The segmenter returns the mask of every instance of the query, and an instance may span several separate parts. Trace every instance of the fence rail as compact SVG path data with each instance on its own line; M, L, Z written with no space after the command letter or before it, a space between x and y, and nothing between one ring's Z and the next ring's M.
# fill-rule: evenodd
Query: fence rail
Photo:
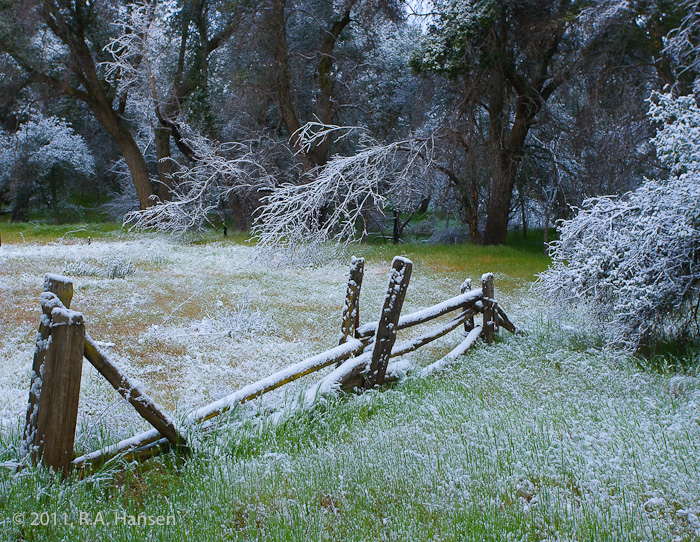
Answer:
M143 460L173 448L185 453L187 449L185 433L245 402L334 364L333 370L307 391L306 400L313 401L318 394L338 389L368 389L396 379L403 367L389 360L416 350L462 326L466 337L444 357L421 370L425 375L443 368L472 347L480 337L489 345L501 326L512 333L517 330L494 297L493 273L483 274L481 288L472 290L470 278L462 284L459 295L406 315L400 314L412 272L412 261L398 256L393 260L386 292L378 320L359 325L360 297L365 259L352 257L351 262L338 346L289 366L189 414L180 428L138 384L131 380L86 331L82 314L69 309L74 286L68 277L46 274L43 292L40 297L42 312L35 354L21 455L36 464L40 461L46 466L67 474L72 469L96 468L118 455L130 460ZM83 357L87 360L138 413L152 425L152 429L112 445L76 458L74 452L75 429ZM397 331L427 323L455 311L459 311L456 316L417 336L397 343ZM474 317L483 314L483 323L475 326Z

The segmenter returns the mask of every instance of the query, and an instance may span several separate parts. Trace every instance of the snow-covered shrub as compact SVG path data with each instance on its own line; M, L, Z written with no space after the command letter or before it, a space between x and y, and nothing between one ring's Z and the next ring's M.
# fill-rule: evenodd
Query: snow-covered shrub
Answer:
M559 301L588 304L596 319L604 325L604 331L612 343L633 349L668 337L679 337L687 333L697 334L698 283L700 278L700 109L692 96L675 98L668 95L654 95L651 101L650 116L662 123L654 140L660 158L673 174L668 180L647 180L641 187L620 197L607 196L587 199L574 218L559 223L560 240L551 244L553 262L548 270L538 276L537 288Z
M111 279L124 278L133 274L136 272L136 267L132 262L119 257L110 257L103 262L97 263L92 263L85 261L75 261L66 263L62 272L64 275L77 277L82 276L99 277Z

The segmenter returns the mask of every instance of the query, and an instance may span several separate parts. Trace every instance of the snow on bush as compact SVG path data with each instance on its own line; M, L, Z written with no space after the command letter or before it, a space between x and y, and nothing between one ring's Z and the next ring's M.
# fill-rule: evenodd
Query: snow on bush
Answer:
M74 277L86 276L95 277L102 277L110 279L125 278L135 273L136 269L135 265L130 261L117 256L111 256L102 262L93 264L85 261L79 261L67 262L64 267L62 274Z
M700 244L700 109L692 96L675 97L655 93L651 100L650 116L661 123L654 141L659 157L672 173L668 180L648 180L636 190L619 197L605 196L586 200L576 216L559 224L560 240L551 244L553 262L548 270L539 275L536 287L556 300L588 304L596 321L605 322L604 331L611 343L632 349L669 337L676 338L699 331L697 321Z

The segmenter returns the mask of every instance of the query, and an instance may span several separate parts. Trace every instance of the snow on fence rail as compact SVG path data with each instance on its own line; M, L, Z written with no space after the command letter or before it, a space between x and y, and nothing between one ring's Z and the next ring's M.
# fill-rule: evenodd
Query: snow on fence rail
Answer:
M189 414L180 428L148 395L141 387L129 378L86 332L82 314L69 309L73 293L73 283L65 277L47 273L40 298L42 313L34 358L24 436L20 452L23 460L39 463L66 474L73 469L95 468L118 455L128 460L149 458L171 448L185 452L188 445L183 433L222 413L309 374L335 364L335 369L307 391L306 400L311 402L320 394L339 389L369 389L398 378L400 365L389 361L419 348L461 326L466 338L446 356L421 371L428 374L444 367L471 348L480 337L490 345L500 326L514 333L516 329L494 297L493 273L483 274L481 289L472 289L470 278L462 284L459 295L427 308L405 315L400 315L412 271L412 261L398 256L393 260L385 299L377 321L359 325L359 302L365 259L352 257L338 346L289 366ZM83 358L87 359L115 389L153 428L110 446L75 458L74 445L81 371ZM420 335L396 344L397 331L428 322L454 311L459 311L456 316ZM483 325L475 326L474 316L482 314Z

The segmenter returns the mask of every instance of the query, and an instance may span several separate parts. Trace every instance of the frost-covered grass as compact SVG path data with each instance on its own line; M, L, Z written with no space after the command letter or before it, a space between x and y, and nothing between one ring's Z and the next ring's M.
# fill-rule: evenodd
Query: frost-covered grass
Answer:
M30 366L39 316L38 298L46 271L70 275L74 279L75 293L72 307L85 313L88 332L113 355L129 375L142 381L149 393L167 409L182 415L288 365L337 344L349 257L341 255L316 268L280 267L267 268L254 262L255 248L236 237L225 239L215 233L206 234L197 244L176 244L153 237L98 230L103 226L78 225L62 227L31 225L12 225L24 234L13 239L5 236L0 252L0 419L3 432L18 425L26 407ZM497 290L512 290L546 265L546 259L507 249L494 253L475 247L427 247L421 244L399 247L416 263L405 310L417 309L455 295L466 275L477 279L483 272L502 265L510 270L497 277ZM77 451L86 453L108 441L128 436L145 426L88 364L84 365ZM362 321L375 320L382 300L390 261L400 248L388 247L356 247L368 260L361 305ZM0 457L1 462L13 454L9 452ZM88 245L87 233L95 233Z
M410 377L386 390L320 400L313 408L280 410L318 378L312 375L290 391L239 409L206 434L192 435L193 454L183 462L168 454L141 467L115 465L80 481L74 479L62 484L41 469L27 469L17 476L0 468L0 539L20 540L699 540L700 536L700 388L696 375L698 360L687 360L685 372L643 371L635 361L609 352L572 315L571 328L546 319L544 307L527 293L527 281L547 264L544 258L514 250L401 246L415 264L404 311L414 310L457 293L463 278L495 270L497 295L513 320L529 332L523 336L502 335L494 347L480 346L445 371L426 378ZM65 262L123 256L134 263L135 273L117 281L98 276L77 278L73 307L84 312L93 338L114 343L111 352L162 404L181 413L336 343L345 284L346 261L340 258L317 268L263 268L251 262L252 248L228 241L179 246L139 235L111 241L4 246L0 250L0 363L1 461L13 459L24 413L42 273L61 269ZM85 366L78 449L89 449L140 428L135 415ZM368 257L361 307L362 322L376 318L394 247L368 247L357 253ZM115 525L115 515L175 516L169 527ZM437 360L459 340L453 333L410 358L421 365ZM33 513L56 512L47 525L29 525ZM80 515L94 521L101 511L105 524L80 525ZM16 513L24 513L25 526L12 523Z
M1 478L6 499L0 505L8 539L43 540L405 540L697 540L700 528L698 488L700 484L700 387L694 375L639 372L630 360L597 350L581 335L542 321L529 323L529 336L505 336L492 348L481 346L450 370L424 379L409 378L388 390L322 401L311 409L289 413L281 418L267 414L251 417L252 409L242 409L212 433L196 440L193 456L181 464L168 455L143 468L105 471L83 481L60 484L42 471L28 471L22 476ZM9 522L13 513L57 510L77 525L81 513L92 520L102 511L107 525L16 527ZM175 516L170 526L153 528L114 525L114 515Z

